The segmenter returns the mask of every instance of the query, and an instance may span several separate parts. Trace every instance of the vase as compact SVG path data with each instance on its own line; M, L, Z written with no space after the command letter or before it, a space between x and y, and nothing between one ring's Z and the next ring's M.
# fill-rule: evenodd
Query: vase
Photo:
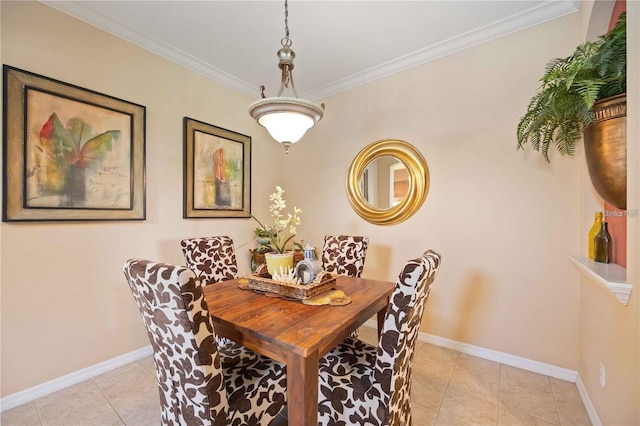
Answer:
M612 241L611 236L608 230L607 222L603 221L601 225L601 230L596 236L594 240L594 261L604 263L610 263L612 259Z
M585 153L590 178L594 188L603 199L610 204L622 210L626 210L627 166L626 105L626 94L603 99L595 103L593 108L594 122L583 129Z
M286 270L288 268L293 268L293 252L287 252L285 253L265 253L265 257L268 273L273 276L275 272L280 273L280 269L281 267Z
M594 260L594 243L596 235L599 233L602 227L603 217L603 212L599 211L595 213L595 217L594 222L588 234L588 254L590 259Z

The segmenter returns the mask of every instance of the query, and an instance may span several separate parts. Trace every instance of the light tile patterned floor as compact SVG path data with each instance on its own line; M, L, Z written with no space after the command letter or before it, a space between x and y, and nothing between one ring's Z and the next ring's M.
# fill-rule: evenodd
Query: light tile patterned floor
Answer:
M413 366L412 413L414 426L441 425L590 425L588 416L580 398L575 384L463 354L447 349L419 342ZM0 423L5 426L56 425L64 426L115 425L139 426L160 424L159 401L152 360L148 357L92 379L3 412ZM360 331L360 337L367 342L375 341L375 330L364 326ZM286 412L278 416L271 425L287 425Z

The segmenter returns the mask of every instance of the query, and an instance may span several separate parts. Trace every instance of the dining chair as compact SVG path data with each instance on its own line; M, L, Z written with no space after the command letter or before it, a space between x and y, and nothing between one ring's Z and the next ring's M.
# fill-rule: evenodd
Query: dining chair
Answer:
M201 283L205 285L217 283L221 281L237 278L238 270L233 241L231 237L225 236L208 237L183 239L181 245L187 266L195 272ZM217 341L219 346L237 346L240 345L222 336L218 336Z
M367 237L359 236L337 235L327 235L324 239L324 243L322 253L322 264L324 270L342 275L353 277L360 277L362 273L369 241Z
M363 271L364 264L369 241L367 236L327 235L324 239L324 243L322 253L322 262L323 270L352 277L360 277ZM357 329L352 332L351 337L356 338L360 335Z
M193 270L197 275L202 283L206 285L236 278L238 274L238 270L233 241L231 237L225 236L215 236L209 237L184 239L180 242L187 266Z
M159 389L162 425L243 425L254 424L267 425L279 413L286 403L286 370L284 365L255 353L241 346L219 348L215 340L216 335L199 280L191 269L181 266L153 262L141 259L131 259L124 262L123 270L143 319L152 348Z
M364 424L397 426L395 425L411 425L410 395L413 356L428 295L439 268L441 257L438 252L429 250L420 257L407 262L399 275L385 315L383 327L376 347L350 337L319 360L319 424Z

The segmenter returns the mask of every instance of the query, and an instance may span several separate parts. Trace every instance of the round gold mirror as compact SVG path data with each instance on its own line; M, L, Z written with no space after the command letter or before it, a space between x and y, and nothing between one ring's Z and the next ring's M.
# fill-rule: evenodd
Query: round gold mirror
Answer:
M424 158L416 148L406 142L398 140L382 140L370 144L361 151L352 162L347 175L347 192L349 200L355 212L364 219L372 223L382 225L389 225L399 223L409 218L420 208L426 198L429 187L429 173L427 164Z

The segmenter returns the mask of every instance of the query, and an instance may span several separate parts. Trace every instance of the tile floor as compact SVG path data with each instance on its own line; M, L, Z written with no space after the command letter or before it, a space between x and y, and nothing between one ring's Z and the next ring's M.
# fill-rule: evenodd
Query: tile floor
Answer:
M413 365L412 413L414 426L431 425L591 425L575 384L423 343L419 341ZM152 359L148 357L102 375L6 411L2 413L0 423L5 426L56 425L72 426L107 425L160 425L160 409ZM370 342L375 339L375 330L364 326L359 333L362 339ZM282 413L271 423L275 426L287 425L286 413Z

